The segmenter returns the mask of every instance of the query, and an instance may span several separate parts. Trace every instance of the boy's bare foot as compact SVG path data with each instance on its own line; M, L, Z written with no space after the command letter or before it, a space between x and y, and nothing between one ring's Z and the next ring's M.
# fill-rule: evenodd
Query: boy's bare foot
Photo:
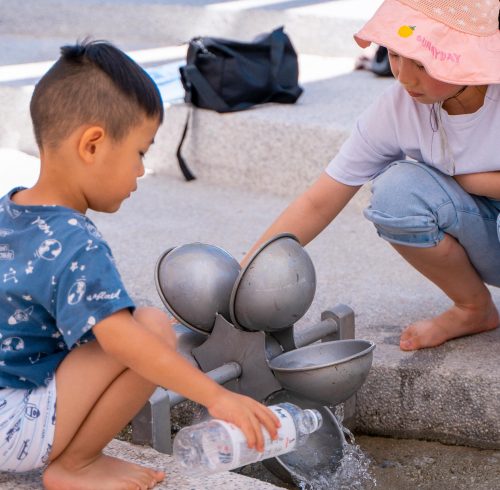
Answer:
M83 467L74 469L58 459L49 465L43 475L43 485L48 490L144 490L153 488L156 484L164 479L164 473L148 468L105 455L101 455L96 459Z
M407 327L402 333L400 339L400 349L407 351L416 350L424 348L437 346L451 339L495 329L499 324L499 314L494 304L491 300L486 308L480 308L482 309L461 307L456 305L440 315L434 318L417 322Z

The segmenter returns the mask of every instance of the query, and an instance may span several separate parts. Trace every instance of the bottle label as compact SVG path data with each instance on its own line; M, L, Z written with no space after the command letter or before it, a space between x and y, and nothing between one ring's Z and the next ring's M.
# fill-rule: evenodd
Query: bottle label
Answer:
M262 427L264 439L264 451L261 453L255 450L249 450L246 438L243 432L236 426L228 422L220 421L226 429L232 443L233 450L232 459L227 453L227 447L219 455L219 461L233 467L241 462L247 464L280 455L289 452L294 449L297 441L297 435L294 421L290 413L280 406L267 407L275 413L280 421L281 425L278 429L277 438L273 441L266 429ZM255 457L251 461L247 461L250 451L255 452Z

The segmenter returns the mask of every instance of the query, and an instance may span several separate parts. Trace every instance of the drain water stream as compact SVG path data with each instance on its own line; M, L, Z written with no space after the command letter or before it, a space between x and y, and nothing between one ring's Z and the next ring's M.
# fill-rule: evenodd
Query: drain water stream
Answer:
M370 490L376 488L376 481L370 471L370 459L355 442L354 436L349 429L343 426L343 403L335 407L334 412L346 437L346 442L343 448L343 456L341 460L333 458L332 464L330 468L325 468L320 471L314 472L308 472L307 480L301 478L298 471L295 476L295 484L302 490Z

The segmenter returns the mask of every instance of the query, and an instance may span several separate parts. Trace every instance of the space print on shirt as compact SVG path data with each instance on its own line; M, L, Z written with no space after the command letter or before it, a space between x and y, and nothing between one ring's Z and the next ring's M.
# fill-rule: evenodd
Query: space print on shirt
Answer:
M47 239L42 242L37 249L35 253L35 256L42 259L50 261L54 260L61 254L62 250L62 245L58 240L54 239Z
M34 272L33 261L31 260L30 259L27 263L25 270L26 275L31 274Z
M54 234L49 224L43 219L39 216L30 224L38 226L39 229L48 236L52 236Z
M90 294L86 296L86 301L90 302L91 301L116 300L115 299L120 299L121 289L117 289L116 291L112 291L110 292L106 291L102 291L95 293Z
M14 251L10 248L9 244L5 243L0 243L0 260L8 260L10 261L14 259L15 255ZM14 230L7 228L0 228L0 239L5 238L12 234Z
M98 239L102 239L102 235L95 226L94 224L84 217L79 216L71 218L66 222L72 226L77 226L87 231L89 234Z
M80 271L84 271L86 266L85 265L81 265L76 261L75 261L71 263L70 268L71 271L74 272L78 270Z
M87 243L87 245L85 249L87 252L90 251L98 249L98 245L95 245L93 241L94 240L88 240Z
M8 325L16 325L16 324L29 321L30 317L33 312L34 307L32 306L31 306L23 310L19 309L16 309L14 313L8 318Z
M67 297L67 303L70 305L75 305L79 303L85 295L86 289L86 284L85 275L76 280L70 288Z
M92 329L95 325L96 324L96 320L95 317L91 316L87 319L87 321L85 325L82 329L83 332L87 332Z
M7 337L1 341L0 346L0 350L6 352L10 352L23 350L25 345L24 340L21 338L17 336L12 336L14 337Z
M5 210L11 218L15 220L21 216L22 212L17 209L10 207L12 206L6 205L5 208Z
M17 276L17 270L10 266L8 272L4 273L3 276L3 283L6 283L10 281L17 283L19 282Z
M0 244L0 260L13 260L15 256L15 254L13 250L9 248L9 244Z

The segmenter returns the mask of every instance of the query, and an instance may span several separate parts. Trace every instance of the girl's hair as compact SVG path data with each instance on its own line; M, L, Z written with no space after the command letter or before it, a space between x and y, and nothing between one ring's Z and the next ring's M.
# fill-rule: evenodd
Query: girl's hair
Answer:
M56 147L77 128L82 125L91 124L101 125L114 140L120 140L145 117L158 119L159 123L163 122L164 112L162 100L158 88L151 78L137 63L116 47L105 41L91 41L85 40L75 45L61 47L61 57L40 80L36 86L31 100L30 109L36 140L40 148L47 146Z

